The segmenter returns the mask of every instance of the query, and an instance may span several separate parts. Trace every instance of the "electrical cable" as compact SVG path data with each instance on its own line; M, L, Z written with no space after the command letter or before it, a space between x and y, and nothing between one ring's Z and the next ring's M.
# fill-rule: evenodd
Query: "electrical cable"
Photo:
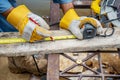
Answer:
M33 59L35 63L35 65L37 69L38 72L41 73L39 69L38 65L35 59L34 55L32 55Z

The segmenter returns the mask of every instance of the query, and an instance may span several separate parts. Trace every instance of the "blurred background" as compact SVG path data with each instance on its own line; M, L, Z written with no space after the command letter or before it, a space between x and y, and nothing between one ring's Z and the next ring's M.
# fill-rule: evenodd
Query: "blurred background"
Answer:
M17 0L18 5L21 4L25 4L32 12L38 14L36 15L45 16L49 16L50 6L50 0ZM78 11L77 9L77 13L81 16L85 16L85 15L89 16L90 14L90 10L86 9L87 10L83 9L79 9Z
M49 9L50 5L50 0L16 0L18 4L24 4L33 12L39 15L40 15L44 16L49 15L49 11L50 7Z

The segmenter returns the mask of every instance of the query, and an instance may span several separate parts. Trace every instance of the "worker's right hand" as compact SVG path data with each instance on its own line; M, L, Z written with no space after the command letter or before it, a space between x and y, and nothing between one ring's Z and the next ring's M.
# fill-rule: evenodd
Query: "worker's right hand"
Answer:
M102 34L103 30L101 23L96 19L91 17L87 17L83 16L84 17L79 17L74 10L75 9L71 9L69 10L68 10L61 20L60 23L60 27L64 29L70 30L78 39L83 39L83 35L84 25L88 23L92 25L94 26L92 27L95 27L97 31L97 34Z
M21 5L17 7L12 10L9 14L7 18L7 21L13 25L16 29L18 29L23 38L24 38L29 41L32 42L39 40L41 40L45 38L45 37L49 37L51 33L51 32L46 29L49 29L49 25L40 17L30 11L26 6L22 5Z

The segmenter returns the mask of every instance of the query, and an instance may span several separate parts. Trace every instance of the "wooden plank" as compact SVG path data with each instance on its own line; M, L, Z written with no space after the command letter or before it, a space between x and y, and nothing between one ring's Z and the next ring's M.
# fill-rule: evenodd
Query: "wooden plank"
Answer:
M59 54L51 54L49 55L48 56L48 61L47 74L47 80L59 80Z
M0 32L0 38L20 38L21 37L18 32ZM58 36L67 35L71 35L71 33L69 31L65 30L49 30L52 32L52 36Z
M50 5L50 25L51 25L53 26L50 27L52 31L53 30L59 29L59 24L56 24L57 23L60 21L60 8L59 4L57 4L53 3L53 0L51 0ZM55 24L56 25L53 25L51 24Z
M90 39L84 40L72 39L66 40L50 41L43 42L33 43L22 43L12 44L8 44L0 45L0 55L3 56L18 56L29 55L36 54L40 54L44 53L42 54L58 53L72 52L81 51L95 51L100 49L109 48L120 48L120 28L116 28L115 31L115 33L110 37L97 37ZM67 31L64 31L60 30L61 31L53 31L55 35L62 35L71 34ZM12 35L10 34L7 35L11 36L16 34L12 33ZM1 36L5 36L4 34L0 33ZM16 36L17 38L17 35Z

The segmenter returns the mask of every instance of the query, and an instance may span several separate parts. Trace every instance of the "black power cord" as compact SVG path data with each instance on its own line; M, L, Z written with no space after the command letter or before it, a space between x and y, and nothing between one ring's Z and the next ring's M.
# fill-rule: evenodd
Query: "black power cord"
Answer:
M32 55L33 59L35 63L35 65L37 69L38 72L41 73L39 69L38 65L35 59L34 55Z
M109 37L113 35L115 31L115 28L114 27L108 27L106 31L105 30L104 35L97 34L96 36L103 37ZM109 28L113 29L112 30L111 34L107 34L107 32Z

